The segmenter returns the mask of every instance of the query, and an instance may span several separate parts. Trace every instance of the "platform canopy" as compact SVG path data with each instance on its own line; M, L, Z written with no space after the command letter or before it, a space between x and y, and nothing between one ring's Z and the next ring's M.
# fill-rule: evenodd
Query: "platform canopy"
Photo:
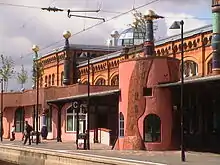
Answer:
M215 75L213 76L197 77L186 78L184 80L184 84L192 84L201 83L205 83L219 81L220 79L220 75ZM172 87L181 85L181 81L176 81L178 82L164 83L162 83L155 86L157 87L163 88L168 87Z
M77 100L84 99L88 97L88 93L83 94L79 95L78 95L66 97L54 99L55 100L47 100L47 103L58 103L60 102L65 103ZM120 93L120 89L116 89L114 90L110 90L106 91L96 92L90 93L90 96L91 98L98 97L113 95L119 95Z

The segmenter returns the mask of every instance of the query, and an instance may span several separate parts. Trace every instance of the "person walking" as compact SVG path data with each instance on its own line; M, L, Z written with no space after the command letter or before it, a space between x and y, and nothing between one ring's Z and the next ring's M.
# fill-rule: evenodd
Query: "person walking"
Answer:
M29 145L31 145L31 140L30 136L33 129L28 123L28 121L25 121L25 125L24 136L25 140L24 138L24 146L26 143L28 139L29 141Z
M12 125L11 132L11 137L10 141L14 141L15 139L15 127L16 126Z

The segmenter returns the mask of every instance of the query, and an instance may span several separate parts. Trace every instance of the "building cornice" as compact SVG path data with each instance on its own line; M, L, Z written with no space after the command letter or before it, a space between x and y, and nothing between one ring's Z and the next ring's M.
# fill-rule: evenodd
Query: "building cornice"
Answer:
M184 32L184 38L188 38L201 33L212 32L212 25L207 25L205 26L188 31ZM104 61L108 59L120 57L121 53L121 51L116 52L112 53L111 53L103 56L92 59L91 60L90 62L91 64ZM174 35L157 41L155 42L155 46L157 46L165 44L169 42L176 41L181 39L181 35L179 33L178 35ZM84 61L80 63L78 67L88 66L87 65L87 61ZM137 50L137 52L139 51L141 50Z
M212 32L212 25L208 25L198 28L188 31L184 32L184 38L187 38L192 36L197 35L201 33L210 32ZM155 42L155 46L158 46L164 44L168 42L180 40L181 38L181 34L177 34L179 35L175 35L162 39Z

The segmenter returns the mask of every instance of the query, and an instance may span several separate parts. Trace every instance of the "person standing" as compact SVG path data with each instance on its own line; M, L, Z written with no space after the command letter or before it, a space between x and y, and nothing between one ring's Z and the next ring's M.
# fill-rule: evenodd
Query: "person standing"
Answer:
M29 145L31 145L31 140L30 136L33 129L28 123L28 121L25 121L25 125L24 136L25 137L24 142L24 146L26 143L28 139L29 141Z
M11 132L11 137L10 141L14 141L15 139L15 127L16 126L12 125Z

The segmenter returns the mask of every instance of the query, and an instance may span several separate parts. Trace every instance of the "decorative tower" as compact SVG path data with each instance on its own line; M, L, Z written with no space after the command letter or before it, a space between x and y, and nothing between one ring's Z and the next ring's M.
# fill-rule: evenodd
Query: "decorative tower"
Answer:
M220 0L212 0L212 9L213 25L213 30L212 45L213 51L212 66L212 70L213 74L219 74L220 72Z
M143 16L146 23L146 32L143 52L145 57L127 58L119 63L119 88L121 91L119 102L119 133L118 138L114 146L114 149L125 150L167 150L173 148L172 130L173 126L172 109L172 102L171 91L168 89L158 87L159 82L160 83L174 82L179 80L179 60L177 59L164 56L155 56L154 49L153 22L154 19L163 18L162 16L157 16L151 9ZM124 49L122 54L125 56L138 53L139 49L135 51L131 48ZM139 21L138 18L134 24L136 26Z
M149 10L145 13L144 18L146 21L146 31L144 45L144 55L147 56L151 56L155 55L154 44L154 35L153 24L153 20L159 19L160 18L164 18L164 17L157 15L154 11L150 10Z

